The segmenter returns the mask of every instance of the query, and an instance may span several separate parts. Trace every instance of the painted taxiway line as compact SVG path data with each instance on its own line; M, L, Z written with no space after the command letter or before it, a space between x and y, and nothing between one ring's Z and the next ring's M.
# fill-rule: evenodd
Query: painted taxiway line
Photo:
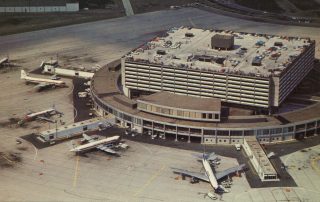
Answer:
M80 159L78 155L76 157L76 162L74 174L73 181L73 187L75 188L77 185L78 176L79 172L79 159Z
M141 188L140 186L140 189L132 196L136 197L141 193L156 179L161 173L165 168L167 166L163 165L160 169L151 176Z

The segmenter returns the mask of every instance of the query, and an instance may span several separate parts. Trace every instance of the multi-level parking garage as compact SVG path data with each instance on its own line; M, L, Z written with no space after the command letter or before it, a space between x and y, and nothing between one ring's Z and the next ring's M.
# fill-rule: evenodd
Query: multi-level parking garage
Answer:
M146 112L138 109L136 100L130 99L123 94L121 87L121 78L120 71L112 68L104 67L97 72L93 77L91 89L96 109L102 115L112 114L120 125L136 130L141 133L152 134L164 134L166 138L170 139L179 140L183 139L189 141L207 143L230 144L243 141L246 136L256 136L260 142L277 142L295 139L299 139L320 133L320 102L297 111L280 114L277 116L269 116L265 115L253 116L228 117L228 120L217 122L207 122L173 118L157 114Z
M312 69L315 55L315 42L306 38L279 36L249 33L215 30L207 30L183 27L171 29L161 36L157 37L124 56L122 60L122 83L125 95L129 97L134 97L142 93L152 93L162 91L167 91L177 94L194 96L206 98L219 98L223 102L232 103L268 109L278 108L285 99Z

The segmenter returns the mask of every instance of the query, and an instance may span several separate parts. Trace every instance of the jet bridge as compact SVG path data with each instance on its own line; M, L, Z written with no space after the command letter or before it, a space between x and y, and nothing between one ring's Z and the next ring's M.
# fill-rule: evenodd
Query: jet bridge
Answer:
M114 124L114 119L93 118L95 119L91 119L71 124L67 126L63 126L44 131L39 134L38 139L44 143L48 142L49 143L54 144L55 141L66 139L81 135L83 133L91 131L95 131L101 129L105 129L113 126Z
M261 181L279 181L278 175L272 164L269 160L265 152L258 141L257 141L256 137L246 137L244 140L243 148L250 159L251 163L260 177Z

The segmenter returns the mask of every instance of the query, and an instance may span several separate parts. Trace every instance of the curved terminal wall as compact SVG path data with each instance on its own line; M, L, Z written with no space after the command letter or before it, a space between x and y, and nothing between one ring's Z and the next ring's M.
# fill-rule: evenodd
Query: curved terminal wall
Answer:
M185 125L181 125L154 120L151 120L131 114L126 113L110 105L102 100L92 91L92 94L96 109L97 110L104 115L109 114L113 114L119 123L123 126L135 129L139 132L153 135L158 134L164 134L166 138L171 138L175 140L183 139L189 142L193 140L200 143L227 144L242 143L246 136L256 136L259 141L264 143L277 142L295 139L300 139L320 133L320 117L314 119L283 125L279 125L267 127L253 128L217 128L213 126L212 128L204 127L194 127Z
M281 114L284 118L288 120L288 124L282 123L278 121L274 121L275 117L271 117L272 120L266 122L229 124L227 123L213 123L194 121L180 121L179 119L169 118L158 115L153 115L126 106L118 102L113 98L116 96L122 96L126 98L120 90L118 82L119 72L110 70L106 68L102 68L93 76L91 89L92 95L96 110L102 115L112 114L120 125L133 129L141 133L152 135L159 135L169 139L175 140L190 141L202 143L223 144L227 144L242 143L246 136L256 136L259 141L263 143L278 142L294 139L300 139L320 133L320 103L311 106L297 111Z

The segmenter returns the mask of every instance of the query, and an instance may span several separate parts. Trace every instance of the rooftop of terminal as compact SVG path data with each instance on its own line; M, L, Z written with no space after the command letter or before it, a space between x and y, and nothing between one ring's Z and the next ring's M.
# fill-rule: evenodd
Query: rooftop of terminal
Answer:
M153 103L151 104L162 106L170 107L174 108L190 110L203 111L211 111L220 112L221 108L221 103L220 99L212 98L201 98L192 96L173 94L175 93L171 93L164 91L156 93L155 93L151 95L145 96L140 97L137 101L140 102Z
M204 71L209 71L259 77L279 76L283 70L287 68L297 58L314 42L308 38L293 37L251 33L217 30L207 30L185 27L171 28L160 36L156 37L134 50L128 53L125 57L126 61L132 61L142 63L156 64L166 66L178 68L194 69Z

